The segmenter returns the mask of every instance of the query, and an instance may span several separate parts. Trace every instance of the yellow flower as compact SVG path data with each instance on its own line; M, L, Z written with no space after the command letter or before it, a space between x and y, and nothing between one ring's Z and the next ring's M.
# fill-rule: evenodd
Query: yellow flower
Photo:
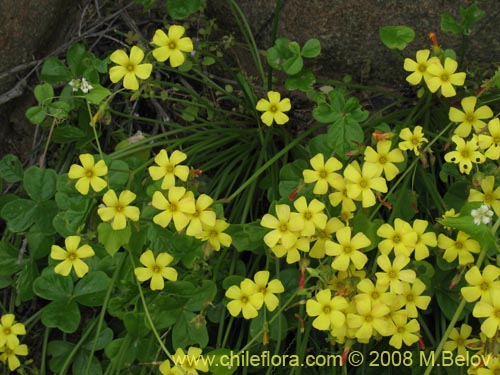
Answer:
M312 323L313 327L319 330L329 330L333 327L339 327L345 324L345 316L344 311L349 305L345 298L340 296L336 296L332 297L330 289L320 290L316 295L314 299L308 299L306 303L306 311L308 316L316 317Z
M20 367L20 362L17 356L24 356L28 355L28 349L27 345L23 344L16 343L13 347L6 346L0 347L0 362L7 363L10 371L13 371Z
M470 239L470 235L464 232L459 231L457 235L457 239L453 240L443 234L439 234L438 239L438 247L445 250L443 257L447 262L452 262L458 257L460 265L466 265L474 262L474 256L470 253L479 253L481 250L480 244L476 241L472 239Z
M176 230L180 231L188 225L190 216L195 212L195 201L193 193L190 191L186 191L185 187L171 187L168 193L168 200L162 192L158 191L154 192L152 199L152 206L163 211L153 217L153 222L163 227L164 228L168 226L171 220L173 220Z
M319 153L309 160L313 170L307 169L303 171L304 182L309 183L316 182L312 193L319 195L326 194L330 185L331 187L341 176L334 172L342 168L342 163L333 157L330 157L325 164L323 154Z
M196 199L195 206L195 212L191 215L189 226L187 227L186 234L191 236L195 236L199 234L203 231L203 224L207 227L211 227L215 226L216 222L216 215L214 211L209 208L213 203L213 199L206 194L202 194Z
M409 318L418 318L418 313L417 308L422 310L426 310L431 300L430 296L420 295L426 290L426 286L420 279L416 279L411 285L407 283L403 283L403 293L397 297L399 297L404 308Z
M415 259L418 261L427 258L429 255L429 251L428 247L437 247L437 241L436 234L432 232L425 233L429 222L425 220L416 219L413 224L413 230L417 235L417 239L414 246L415 250Z
M392 315L392 320L394 324L394 331L391 335L391 338L389 342L390 345L397 349L401 349L403 341L408 347L412 345L419 341L419 338L418 334L420 330L420 325L416 319L412 319L408 322L408 317L403 313L397 313Z
M461 104L463 111L453 107L450 108L449 113L449 120L455 122L460 123L453 133L456 134L463 138L468 137L473 127L476 133L486 126L486 123L481 120L493 117L493 111L486 105L484 105L475 110L475 108L477 101L477 97L472 96L461 99Z
M152 44L158 47L154 49L152 53L155 59L162 63L168 59L169 60L171 67L177 67L183 64L185 60L184 52L188 53L193 51L193 45L192 40L188 37L182 37L185 33L185 27L178 25L171 25L168 30L168 36L163 30L157 29L152 40Z
M449 152L445 155L445 160L452 163L459 164L459 169L461 173L469 174L472 168L472 163L483 163L485 160L485 156L481 152L477 150L478 146L477 136L474 135L472 139L467 142L463 139L457 135L452 136L452 140L456 145L456 150Z
M347 190L344 177L338 174L339 177L333 180L331 185L335 190L333 193L329 194L329 199L331 206L335 207L341 204L341 210L344 212L351 212L356 210L356 206L354 202L347 194Z
M402 151L409 150L413 150L417 157L420 153L420 148L423 143L427 143L428 139L424 137L423 128L420 126L415 126L413 133L409 128L405 128L401 130L399 136L403 141L398 144L399 149L404 150Z
M492 265L487 265L481 273L477 266L471 267L469 271L465 274L465 278L469 286L463 287L461 289L461 294L467 302L473 302L481 298L481 301L490 302L490 291L494 289L500 289L500 281L496 280L500 277L500 268Z
M189 167L184 165L177 165L187 158L186 154L177 150L173 151L170 158L165 150L161 150L154 159L157 166L152 166L148 168L151 178L156 181L163 178L161 186L161 189L165 190L169 189L175 185L175 177L179 178L182 181L187 181L189 174Z
M500 157L500 118L495 118L490 120L488 124L488 130L489 134L479 134L478 139L479 147L485 151L485 155L488 159L493 160L498 160Z
M100 160L95 164L94 157L90 154L81 154L79 158L82 165L72 164L67 176L71 179L79 179L76 183L75 188L83 195L87 195L89 191L90 185L96 193L102 190L107 186L107 182L100 177L104 176L108 173L108 169L104 161Z
M272 312L276 309L279 304L279 298L274 294L279 294L284 292L284 288L282 282L278 279L276 279L269 281L270 274L269 271L259 271L254 275L254 279L257 289L257 293L261 293L263 298L264 303L267 309Z
M79 246L81 240L81 236L67 236L65 242L66 250L57 245L52 245L50 255L52 259L59 260L63 260L55 267L54 272L66 276L68 276L73 267L76 274L80 279L88 272L89 268L87 264L82 259L94 256L95 254L92 248L87 244L80 247Z
M140 256L140 263L146 267L136 267L134 270L134 274L141 283L147 280L151 279L150 286L151 290L164 290L164 279L171 281L176 281L178 275L176 270L171 267L167 267L174 259L171 255L165 252L161 253L155 258L152 250L149 249Z
M289 121L289 118L284 112L290 111L291 107L290 99L285 98L281 101L281 96L279 92L270 91L266 94L269 100L261 99L257 102L256 109L259 111L265 112L261 116L262 122L268 126L271 126L275 122L279 125L283 125Z
M297 211L301 216L303 220L304 226L303 230L301 231L300 235L305 236L311 236L315 234L317 228L323 228L326 224L328 217L323 212L325 205L317 199L313 199L308 205L305 197L303 196L294 201L294 206Z
M278 244L272 247L271 246L271 250L276 257L280 258L286 256L286 260L287 264L295 263L300 261L300 255L299 250L303 252L309 252L310 243L309 239L303 237L298 239L288 248L281 244Z
M388 293L389 284L383 284L378 279L374 285L372 280L365 278L360 281L356 286L356 287L359 292L355 295L354 299L355 301L367 297L374 303L381 303L387 305L392 304L394 299L394 294L389 292Z
M460 328L460 332L455 328L453 328L448 337L449 339L444 345L443 350L448 351L452 351L457 350L457 354L463 356L467 356L467 344L474 343L478 339L468 339L472 332L472 327L467 324L462 324Z
M171 367L171 364L169 360L166 360L161 363L159 370L162 375L184 375L182 370L178 367L177 366Z
M188 375L198 375L198 371L204 372L208 372L208 360L202 357L202 349L195 347L189 347L187 354L180 348L178 348L173 356L173 361L176 365L176 366L181 368L181 373Z
M251 319L258 316L258 311L262 306L264 302L263 294L258 292L256 284L251 279L245 279L240 283L240 287L233 285L226 291L225 296L233 300L227 304L227 308L230 314L235 317L239 315L240 312L242 312L244 319Z
M325 244L325 251L327 255L335 257L331 265L333 269L340 271L346 271L351 263L355 266L356 269L362 269L368 260L367 256L359 250L370 245L371 241L362 233L358 233L351 238L351 227L344 227L335 232L338 243L330 241Z
M482 180L480 184L482 192L478 191L474 189L470 189L469 197L468 198L468 202L481 202L492 208L499 217L500 215L500 186L494 190L495 178L494 176L487 176Z
M432 57L429 59L430 54L430 50L426 49L427 50L420 50L416 52L416 61L412 60L409 58L405 58L403 67L405 71L412 72L409 76L406 77L406 81L413 85L418 85L423 79L427 82L432 76L428 71L428 67L432 64L434 64L439 61L437 57Z
M373 164L367 163L364 164L362 170L356 160L345 168L344 175L346 182L347 195L354 200L362 201L362 205L364 208L373 206L376 202L375 195L372 190L375 190L381 192L387 192L386 180L379 175L378 170Z
M385 223L379 227L376 234L380 237L385 239L378 244L378 247L382 254L389 254L394 249L394 255L403 254L409 257L414 250L417 239L417 234L407 222L397 217L394 222L394 228L389 224Z
M195 236L197 238L203 241L208 241L212 249L219 251L221 246L228 247L232 244L232 237L226 233L222 233L230 226L226 221L220 219L215 221L214 225L209 225L203 224L202 231Z
M477 375L495 375L499 373L500 373L500 359L497 355L496 357L491 356L486 364L485 363L486 367L478 367L477 370ZM492 355L491 352L490 355Z
M377 263L384 272L377 272L376 275L378 281L382 284L386 284L390 285L390 291L396 294L400 294L404 293L404 283L413 283L416 278L416 274L414 270L404 270L404 267L410 262L410 258L404 254L400 254L395 257L392 264L386 254L380 254L377 258Z
M481 330L488 338L492 338L496 335L500 327L500 289L493 289L490 291L491 295L490 302L486 302L482 301L476 302L472 313L474 317L481 318L486 318L481 325Z
M0 347L6 346L12 348L19 344L19 340L17 336L26 334L25 326L21 323L15 323L15 318L14 314L6 314L1 317L0 322Z
M387 181L393 180L400 171L394 163L400 163L404 161L403 155L400 149L396 149L390 150L392 142L389 140L385 140L377 143L377 152L372 147L368 146L365 150L364 155L365 164L371 164L378 169L378 174L379 176L383 171Z
M310 248L309 256L313 258L322 259L325 255L325 244L331 240L331 235L341 228L345 226L338 218L331 218L326 224L323 228L319 229L319 230L316 236L316 241L311 249Z
M392 334L394 330L394 324L385 318L390 311L389 307L381 303L375 303L368 297L355 300L356 312L347 314L347 324L349 328L356 329L355 337L365 344L376 332L382 336L388 336Z
M144 58L144 53L138 46L133 46L130 52L130 56L127 56L126 52L122 50L117 50L110 55L110 60L118 65L110 68L109 72L110 78L113 83L118 83L123 77L123 87L130 90L137 90L139 87L139 83L137 77L143 80L149 78L152 70L152 64L147 63L145 64L140 64Z
M454 86L461 86L465 83L466 74L463 72L455 73L458 67L458 63L450 57L447 57L444 62L444 67L440 62L433 64L428 67L428 72L434 76L426 81L429 90L433 93L440 89L443 96L446 97L451 97L457 95Z
M270 214L265 214L261 220L261 224L262 226L273 230L264 236L264 242L272 249L280 240L285 249L287 249L293 246L296 242L299 234L304 228L304 222L301 216L295 213L295 215L291 214L289 205L276 205L275 208L277 217L275 217Z
M108 207L100 207L97 212L103 222L112 220L111 227L115 230L120 230L125 228L127 218L133 221L139 221L140 211L138 207L128 205L135 200L136 196L133 192L126 190L121 192L119 198L113 190L108 190L103 197L103 202Z

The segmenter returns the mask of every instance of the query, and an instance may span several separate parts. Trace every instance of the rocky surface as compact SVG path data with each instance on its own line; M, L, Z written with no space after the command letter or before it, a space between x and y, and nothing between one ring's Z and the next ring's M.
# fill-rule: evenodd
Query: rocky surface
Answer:
M297 41L302 44L309 38L318 38L322 45L322 54L314 63L314 70L325 78L340 78L345 74L351 74L357 81L384 84L393 84L400 81L404 75L400 56L389 50L380 42L379 33L381 27L389 25L408 25L416 31L416 38L402 54L413 57L416 50L430 47L429 32L437 32L442 47L460 49L461 38L440 31L440 15L446 13L458 16L459 6L468 7L473 1L459 0L420 0L416 1L400 0L282 0L282 8L280 13L278 35ZM500 29L497 25L500 12L499 0L477 0L478 7L486 11L486 15L475 28L465 54L464 62L471 66L471 62L483 64L488 64L500 61ZM245 14L261 48L266 49L271 45L270 39L273 13L275 9L276 0L238 0L237 2ZM227 7L226 0L211 0L209 3L214 15L223 26L234 27L234 20Z

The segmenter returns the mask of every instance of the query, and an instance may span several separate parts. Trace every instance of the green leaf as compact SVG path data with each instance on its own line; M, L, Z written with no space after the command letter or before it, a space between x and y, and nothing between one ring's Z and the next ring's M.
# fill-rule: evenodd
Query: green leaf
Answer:
M108 174L109 180L109 185L111 189L123 188L127 184L129 177L129 167L127 163L121 160L114 160L108 164L108 168L109 172Z
M352 221L353 229L355 233L362 233L366 235L371 242L369 246L363 249L363 252L369 251L375 248L380 241L380 239L376 233L379 227L383 224L383 220L379 219L371 220L368 217L364 212L360 211L354 217Z
M462 24L464 31L463 31L465 35L469 35L471 32L473 26L477 23L485 16L486 16L486 12L477 7L477 3L473 2L470 6L466 8L460 7L459 11L461 15L464 19Z
M49 362L49 366L51 371L56 374L56 373L60 373L66 361L69 356L75 345L67 341L59 340L55 340L48 343L47 349L47 353L52 357Z
M54 196L56 189L57 173L51 169L43 169L33 166L28 169L25 172L23 180L23 185L29 196L35 201L40 202L48 200Z
M42 323L47 327L52 328L57 328L66 333L72 333L76 331L80 323L81 317L77 303L73 301L52 301L49 305L45 306L42 312L41 319Z
M195 312L202 310L202 308L207 306L211 302L213 301L217 293L217 285L211 280L203 280L202 285L196 288L196 293L192 296L184 307L186 309Z
M55 128L52 135L52 142L60 144L65 144L78 141L86 138L86 134L84 131L77 127L69 125L63 125Z
M52 244L54 244L54 236L50 235L37 231L31 230L27 235L28 243L28 247L30 255L35 259L40 259L46 257L50 252Z
M25 199L17 199L7 203L1 210L0 215L7 223L7 227L11 232L17 233L25 231L33 224L36 217L36 210L37 206L35 202L31 200Z
M167 11L170 16L175 20L180 20L185 18L199 10L201 5L201 0L167 0Z
M332 149L328 147L327 140L327 135L325 134L320 134L309 141L309 147L310 155L315 155L319 153L323 154L325 158L325 160L327 159L332 155L333 151Z
M106 345L112 341L113 337L113 332L110 328L106 327L100 331L99 335L96 341L95 333L91 334L91 339L83 345L83 348L87 350L93 350L95 345L95 350L100 350L104 349Z
M145 314L136 312L130 312L125 314L123 322L128 333L130 335L133 337L144 337L149 333L150 329L145 322Z
M39 104L43 106L48 104L53 100L54 96L54 91L51 84L45 83L43 84L37 85L34 90L34 94Z
M17 156L10 154L6 154L0 161L0 178L2 178L9 183L15 183L21 181L23 176L23 167Z
M97 228L98 234L98 239L101 244L103 244L106 250L110 255L114 255L120 248L122 246L128 243L131 233L130 227L126 227L125 229L121 230L113 230L109 223L100 223Z
M329 147L333 149L340 158L345 160L347 152L351 151L357 148L357 145L362 143L364 138L363 131L359 123L354 121L348 122L345 120L339 120L335 122L328 128L327 137L327 143Z
M73 283L70 276L66 277L55 273L52 269L45 269L41 276L36 279L33 284L33 290L38 296L47 300L62 301L68 301L72 297L73 287Z
M27 301L32 300L34 296L33 285L34 280L39 276L38 268L34 260L30 259L30 261L26 262L23 267L21 271L17 276L16 285L17 294L16 303L17 304Z
M380 33L380 37L382 41L387 47L391 49L395 49L404 50L409 43L412 42L415 37L415 32L410 27L404 26L386 26L381 28Z
M0 240L0 276L10 276L12 275L21 269L21 265L18 262L19 253L18 250L8 243Z
M300 55L296 55L286 61L282 66L284 71L288 74L290 75L294 75L299 73L303 67L303 60L301 56Z
M97 85L94 85L93 89L88 92L85 96L86 99L89 103L98 105L99 104L106 98L110 95L111 95L111 91L101 86L96 84Z
M71 80L72 75L69 69L60 60L55 57L49 57L44 63L42 67L40 78L44 81L50 84L54 84L63 82L65 83Z
M45 234L49 235L55 233L55 229L52 223L54 218L59 212L57 205L54 201L50 200L51 201L45 201L38 203L35 212L35 225L33 228Z
M441 30L445 32L450 32L456 34L461 34L463 33L463 29L457 22L452 15L448 14L441 14Z
M313 73L309 70L301 70L298 74L288 77L285 82L285 86L287 90L299 90L307 92L312 89L312 85L316 82L316 78Z
M44 108L40 106L33 106L35 107L30 107L26 112L25 114L27 119L33 124L38 125L42 123L45 119L47 114Z
M77 283L74 289L73 294L75 301L84 306L100 306L103 302L111 279L102 271L91 271Z
M306 42L302 48L301 52L302 56L308 58L312 58L316 57L320 54L321 50L321 45L319 40L314 38L306 41Z
M84 58L87 53L85 46L81 44L74 44L68 49L66 57L69 67L74 76L78 77L78 76L82 75L85 68L84 62Z
M192 345L197 345L204 348L208 343L208 332L205 324L195 325L197 315L188 311L183 311L173 327L172 332L172 345L175 347L186 347Z
M95 375L102 375L103 373L101 364L98 359L94 356L90 357L90 353L83 350L81 350L76 353L72 366L72 375L86 375L90 374ZM90 366L87 368L88 363L90 359Z
M67 102L61 101L57 101L52 103L48 106L48 113L53 117L60 120L66 119L71 109L70 104Z
M228 228L226 232L232 237L232 244L236 249L238 251L255 251L262 248L264 234L265 235L269 230L263 227L258 223L248 223L246 224L233 224Z

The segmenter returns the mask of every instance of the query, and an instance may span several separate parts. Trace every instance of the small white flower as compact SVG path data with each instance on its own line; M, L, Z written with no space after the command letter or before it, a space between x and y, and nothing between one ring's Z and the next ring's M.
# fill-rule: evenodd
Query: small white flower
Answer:
M76 79L72 79L69 83L69 84L72 88L72 91L75 92L77 91L80 85L80 80Z
M89 82L83 77L82 76L80 87L81 91L85 94L86 94L91 90L93 89L93 86L89 84Z
M471 215L473 218L474 224L478 225L483 224L487 224L491 222L494 213L489 208L487 205L483 204L477 209L475 209L471 211Z

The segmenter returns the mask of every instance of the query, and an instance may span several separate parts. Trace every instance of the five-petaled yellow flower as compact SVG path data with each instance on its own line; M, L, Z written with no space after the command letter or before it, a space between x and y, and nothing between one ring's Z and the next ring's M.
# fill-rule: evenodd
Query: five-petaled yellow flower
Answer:
M276 309L279 304L279 298L274 294L279 294L284 292L284 288L282 283L279 279L275 279L270 281L269 282L270 272L266 270L257 272L254 276L254 280L257 288L257 293L262 293L264 303L267 309L272 312Z
M264 236L264 242L271 248L275 247L280 240L284 248L287 249L291 248L297 241L300 231L302 231L304 227L304 222L301 216L296 213L291 213L289 205L276 205L275 207L277 218L270 214L265 214L261 220L261 225L265 227L273 230Z
M7 363L10 371L13 371L20 367L20 362L17 356L24 356L28 355L28 349L27 345L23 344L16 343L13 347L7 346L0 347L0 362Z
M80 279L88 272L89 268L87 264L82 259L94 256L95 254L91 246L86 244L79 247L81 236L67 236L65 242L66 250L57 245L52 245L50 255L52 259L59 260L63 260L54 269L55 272L64 276L68 276L73 268L74 268L76 274Z
M485 302L491 302L491 296L490 291L494 289L500 290L500 281L497 280L500 276L500 268L493 265L488 265L483 269L482 274L477 266L471 267L469 271L465 274L465 278L469 286L465 286L461 288L461 294L467 302L473 302L479 299Z
M426 49L424 50L420 50L416 52L416 61L412 60L409 58L405 58L404 63L404 70L412 73L406 77L406 81L413 85L418 85L422 80L423 78L426 83L432 76L428 70L429 66L439 61L437 57L433 57L429 58L430 54L430 50Z
M332 296L331 289L324 289L317 293L314 299L308 299L306 303L306 314L315 318L312 323L313 327L319 330L327 330L344 325L346 318L344 311L348 308L349 304L345 298L341 296Z
M129 205L135 200L136 196L133 192L126 190L121 192L118 198L114 190L108 190L103 197L103 201L106 207L100 207L97 212L102 221L111 221L112 229L117 230L125 229L127 218L133 221L139 221L140 212L139 208Z
M147 79L151 74L152 68L152 64L147 63L141 64L144 58L144 53L138 46L132 46L129 57L124 50L117 50L110 55L110 60L118 65L110 68L109 72L110 78L113 83L116 83L123 79L123 87L130 90L137 90L139 87L139 83L137 77L143 80Z
M448 351L452 351L457 350L457 354L461 356L467 356L467 346L474 343L478 341L477 339L471 339L469 338L472 332L472 327L467 324L462 324L459 332L456 327L453 328L448 337L449 340L445 342L443 350Z
M392 320L394 324L394 330L392 334L390 339L389 344L397 349L401 349L403 341L408 347L412 345L419 341L419 337L418 334L420 330L420 325L416 319L412 319L408 322L408 317L403 313L392 314Z
M303 171L304 182L309 183L316 182L313 191L314 194L322 195L327 193L329 186L333 187L336 181L342 178L342 176L334 172L342 168L342 163L334 157L330 157L325 163L323 154L319 153L309 160L313 170L307 169Z
M202 194L196 199L195 206L195 212L191 216L189 225L185 233L191 236L195 236L199 234L203 231L203 226L208 227L215 226L216 222L216 215L214 211L209 208L213 203L213 199L206 194Z
M262 306L264 302L264 298L263 294L258 292L256 284L251 279L244 279L240 284L240 286L233 285L229 288L227 290L225 294L226 297L233 300L227 303L227 308L230 314L235 317L242 312L244 319L251 319L258 316L258 311Z
M173 356L173 360L177 367L181 369L180 373L188 375L198 375L198 371L205 372L209 372L208 365L208 360L201 357L202 349L195 347L189 347L187 354L180 348L178 348Z
M386 180L382 177L380 177L379 170L377 167L369 163L365 163L361 169L357 161L354 161L345 168L344 173L344 177L346 181L346 185L347 195L354 200L361 201L364 208L373 206L376 202L375 194L372 190L378 191L383 193L387 192L387 187Z
M500 187L494 188L495 184L495 176L487 176L481 180L480 184L482 192L474 189L470 189L468 201L471 202L481 202L492 208L499 217L500 215Z
M178 25L171 25L168 30L168 36L163 30L157 29L152 40L153 45L157 46L152 53L155 59L162 62L169 60L171 67L177 67L183 64L185 60L184 52L188 53L193 51L193 41L188 37L182 37L185 33L185 27Z
M187 181L189 174L189 167L184 165L179 164L187 158L186 154L175 149L169 157L165 150L161 150L155 158L156 166L152 166L148 168L151 178L156 181L162 179L161 189L165 190L169 189L175 185L175 177L179 178L182 181Z
M427 84L429 90L433 93L440 89L443 96L446 97L451 97L457 95L454 86L461 86L465 83L466 73L462 72L455 73L458 67L458 63L448 56L445 60L443 65L439 62L432 64L428 67L428 72L434 76L428 79Z
M404 161L403 155L400 149L395 149L391 150L391 146L392 142L389 140L386 140L377 142L377 152L370 145L365 149L364 156L365 164L369 163L374 165L379 170L378 174L384 173L387 181L393 180L399 172L398 167L393 163L400 163Z
M445 155L445 161L448 162L454 163L459 165L459 169L461 173L469 174L472 169L472 164L474 163L479 164L485 162L485 157L478 149L478 142L476 134L470 141L466 141L462 138L457 135L452 136L452 140L456 145L456 150L449 152Z
M403 141L398 144L398 146L402 151L411 150L415 153L416 156L419 156L420 152L420 148L423 144L429 141L424 137L423 130L422 126L416 126L412 132L409 128L405 128L401 130L399 136Z
M75 188L83 195L87 195L91 186L96 193L102 190L107 186L107 182L102 177L108 173L108 169L104 161L100 159L96 164L93 156L90 154L81 154L79 158L82 165L72 164L67 176L71 179L79 179L76 183Z
M500 328L500 289L493 289L490 291L491 295L491 302L478 301L475 305L472 313L474 317L482 318L486 318L481 325L481 330L489 339L495 336Z
M478 144L481 149L485 150L485 155L488 159L493 160L498 160L500 157L500 118L494 118L488 122L488 134L479 134L478 139Z
M223 232L230 226L224 219L215 220L215 224L211 225L202 224L202 231L195 235L195 237L204 241L208 241L210 247L216 251L220 251L221 245L228 248L232 242L232 237L228 234Z
M175 259L169 254L164 252L159 254L155 259L153 251L149 249L141 255L139 261L146 267L138 267L134 269L134 274L141 283L147 280L151 279L150 286L151 290L163 290L164 286L164 279L171 281L177 281L177 271L172 267L166 267Z
M269 100L263 99L263 98L258 101L256 106L256 110L264 112L261 116L262 122L268 126L270 126L275 122L279 125L283 125L289 121L289 118L284 112L290 111L291 107L290 99L285 98L281 101L281 96L279 92L269 91L267 95Z
M19 344L19 340L17 336L26 334L26 332L24 324L15 322L15 314L6 314L1 316L0 323L0 347L3 347L5 345L12 348Z
M194 194L190 191L186 191L185 187L177 187L173 186L168 190L168 200L163 193L159 191L154 192L152 199L152 206L163 211L153 217L153 222L163 227L164 228L168 226L171 220L173 220L176 230L180 231L188 225L190 216L196 212Z
M370 246L371 242L366 235L360 232L352 236L351 229L350 227L342 227L335 234L338 242L329 241L325 243L325 254L335 257L331 265L333 269L340 271L346 271L351 263L357 270L362 269L368 261L367 257L360 249Z
M471 239L469 234L459 231L456 240L454 240L441 233L438 237L438 247L445 250L443 257L446 261L452 263L458 256L459 264L462 265L466 265L474 262L474 256L470 253L480 253L481 249L480 243L473 239Z
M472 96L461 99L461 104L463 111L462 111L452 106L449 111L449 120L455 122L460 123L453 133L463 138L468 137L473 127L476 133L477 133L487 125L483 120L493 117L493 112L486 104L476 109L477 97Z

